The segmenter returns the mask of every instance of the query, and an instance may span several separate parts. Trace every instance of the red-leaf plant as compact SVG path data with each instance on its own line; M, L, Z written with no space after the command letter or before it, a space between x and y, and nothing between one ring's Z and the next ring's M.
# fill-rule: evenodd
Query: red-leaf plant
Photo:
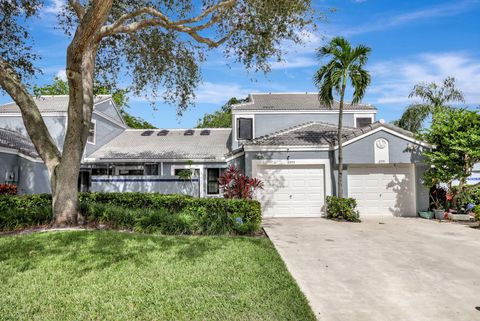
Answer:
M254 193L258 189L263 189L264 183L260 180L256 178L251 178L245 175L237 168L233 165L229 165L231 166L219 177L219 183L220 187L223 191L224 198L232 198L251 199Z

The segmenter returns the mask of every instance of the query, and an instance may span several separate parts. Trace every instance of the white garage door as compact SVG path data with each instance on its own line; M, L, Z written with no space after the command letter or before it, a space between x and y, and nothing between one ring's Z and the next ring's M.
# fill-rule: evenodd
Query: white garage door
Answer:
M414 184L413 166L407 165L378 165L376 166L349 166L348 171L348 191L349 197L356 198L361 217L377 215L415 216L415 182Z
M257 191L256 197L262 205L263 217L317 217L321 216L325 198L324 181L324 169L323 165L259 165L255 175L264 182L264 189Z

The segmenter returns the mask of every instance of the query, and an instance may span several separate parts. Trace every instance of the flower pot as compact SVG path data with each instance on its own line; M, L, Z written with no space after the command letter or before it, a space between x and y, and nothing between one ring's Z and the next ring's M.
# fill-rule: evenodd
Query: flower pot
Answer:
M427 219L432 219L434 216L434 212L430 211L420 211L419 214L420 217Z
M453 213L448 213L449 219L456 221L470 221L470 216L469 214Z
M443 209L435 209L434 212L435 214L435 218L441 220L445 219L444 214L445 216L445 210Z

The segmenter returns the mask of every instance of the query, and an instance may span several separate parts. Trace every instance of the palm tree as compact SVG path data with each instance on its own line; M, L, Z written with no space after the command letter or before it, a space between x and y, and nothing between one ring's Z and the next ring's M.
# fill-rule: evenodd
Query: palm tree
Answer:
M319 90L318 98L320 102L332 108L334 101L334 93L340 98L338 128L337 136L338 146L338 181L337 196L343 198L343 156L342 137L343 115L345 90L349 82L354 90L352 104L358 104L364 96L367 88L371 80L369 73L364 68L371 50L370 48L363 45L358 45L354 49L344 37L335 37L326 45L317 49L317 55L320 60L326 58L331 59L317 71L314 77L314 81Z
M408 98L416 97L420 98L423 102L412 104L406 108L400 119L394 122L395 125L412 132L417 132L421 129L423 124L428 117L432 115L432 122L435 121L435 114L439 111L445 108L452 108L446 105L448 102L464 102L464 98L462 92L455 87L455 79L452 77L447 77L439 86L435 82L429 83L422 83L415 85Z

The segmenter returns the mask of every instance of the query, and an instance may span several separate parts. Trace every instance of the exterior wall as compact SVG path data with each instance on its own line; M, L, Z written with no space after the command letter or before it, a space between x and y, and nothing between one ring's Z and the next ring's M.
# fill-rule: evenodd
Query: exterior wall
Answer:
M430 204L429 197L429 191L427 187L423 184L423 175L425 171L428 168L424 165L418 164L416 165L415 166L415 180L416 188L416 196L417 196L416 200L417 206L416 206L418 211L423 211L428 209Z
M207 168L227 168L226 162L200 163L194 163L191 165L186 162L157 162L161 168L161 175L151 176L92 176L90 190L93 192L154 192L166 194L184 194L199 197L215 197L221 195L207 195ZM173 174L175 168L195 169L199 169L200 173L199 177L192 177L192 180L183 180Z
M343 152L344 164L375 164L374 153L374 145L376 140L380 138L386 139L389 143L389 163L403 164L418 163L422 163L423 159L420 153L425 149L417 144L418 149L411 151L409 147L410 142L397 136L391 134L382 130L357 141L344 146ZM335 160L338 159L338 151L335 151Z
M233 165L237 168L241 170L244 174L245 172L245 156L243 155L231 160L231 161L228 162L228 166Z
M63 144L66 132L66 126L67 116L44 116L43 118L48 129L52 137L59 148L59 149L63 149ZM12 116L0 115L0 128L4 128L16 131L28 137L28 135L21 116Z
M34 162L19 156L19 174L18 189L20 194L32 194L51 193L50 182L47 169L43 162Z
M98 111L110 117L114 120L120 123L124 122L123 121L117 110L114 106L112 101L110 100L95 105L95 111Z
M125 130L125 128L117 124L102 117L93 112L92 119L95 123L95 144L90 144L92 143L87 142L85 149L85 154L87 157L102 146L117 136ZM110 107L113 109L113 106Z
M251 115L245 115L245 117L254 116L254 137L266 135L311 121L319 121L338 125L338 113L334 112L328 113L272 113L255 114L253 111ZM343 117L344 126L355 127L355 117L373 117L373 121L375 121L375 112L369 113L352 113L346 112ZM238 148L241 144L241 140L240 142L236 140L237 135L236 130L236 117L242 117L243 114L232 114L232 149Z
M199 197L199 179L192 179L192 181L185 181L174 178L159 178L159 176L94 176L92 179L91 192L150 192L148 193L156 192L166 194L184 194Z
M0 183L5 183L6 181L6 174L10 172L15 172L15 168L16 166L18 170L18 155L8 153L0 152ZM18 177L14 179L17 181Z

